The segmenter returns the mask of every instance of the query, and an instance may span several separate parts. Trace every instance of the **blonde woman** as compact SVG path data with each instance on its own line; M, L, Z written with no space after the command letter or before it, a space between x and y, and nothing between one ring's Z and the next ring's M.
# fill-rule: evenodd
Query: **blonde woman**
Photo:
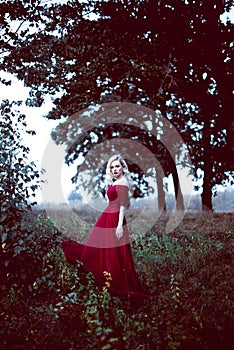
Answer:
M129 204L129 188L131 179L126 162L120 155L114 155L109 160L107 164L106 173L107 195L109 202L107 206L97 221L89 236L88 241L84 244L65 241L62 245L67 261L72 263L77 260L82 262L84 269L88 272L92 272L98 285L102 288L106 288L106 276L108 276L108 289L113 295L122 296L128 296L143 295L140 291L139 285L134 266L132 254L129 239L129 235L125 215L125 211Z

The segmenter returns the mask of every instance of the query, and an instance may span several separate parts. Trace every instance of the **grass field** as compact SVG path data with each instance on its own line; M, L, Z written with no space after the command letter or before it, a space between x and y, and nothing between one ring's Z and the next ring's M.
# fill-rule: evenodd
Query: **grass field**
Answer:
M108 291L100 291L95 284L91 274L85 275L79 263L74 267L65 262L60 242L69 236L80 241L84 241L99 213L84 208L68 211L51 208L51 211L37 210L27 213L20 222L8 232L8 237L3 244L3 253L0 260L5 266L5 273L1 281L0 328L0 349L71 349L89 349L169 350L173 349L190 350L231 350L233 346L234 307L233 290L234 284L233 271L234 213L187 213L174 231L166 233L165 229L169 219L169 214L159 214L153 226L148 224L149 217L139 219L140 209L130 209L127 215L132 231L132 247L136 269L141 283L146 292L150 292L152 297L150 301L140 302L137 307L128 300L120 300L109 295ZM59 218L59 225L55 225L55 218Z

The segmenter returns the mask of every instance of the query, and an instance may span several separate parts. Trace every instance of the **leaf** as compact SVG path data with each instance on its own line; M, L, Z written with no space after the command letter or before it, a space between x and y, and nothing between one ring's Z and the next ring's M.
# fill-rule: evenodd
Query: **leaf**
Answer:
M2 242L3 244L6 240L8 235L7 232L4 232L2 235L1 240L2 238Z
M0 217L0 223L2 223L7 219L8 215L6 214L1 214Z

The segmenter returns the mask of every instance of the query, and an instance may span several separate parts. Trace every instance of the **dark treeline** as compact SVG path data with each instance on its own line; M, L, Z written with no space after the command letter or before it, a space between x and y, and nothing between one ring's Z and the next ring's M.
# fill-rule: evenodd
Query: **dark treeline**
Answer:
M220 19L220 15L231 8L232 1L173 1L169 0L159 1L90 1L82 3L75 0L64 3L58 3L47 1L27 0L17 1L6 1L0 4L1 56L1 69L24 81L25 86L30 87L30 96L25 103L29 106L41 106L47 93L51 95L55 106L45 117L55 119L69 117L75 113L94 105L109 102L125 102L139 104L162 113L178 131L189 149L194 177L199 178L199 168L204 172L202 199L203 209L212 210L212 191L227 178L227 171L234 171L233 121L232 114L233 107L232 100L233 81L232 72L232 38L233 24L228 21L225 25ZM173 168L167 168L168 159L157 152L156 145L154 155L158 159L162 167L167 169L165 176L173 172ZM77 145L80 154L85 153L88 149L84 143ZM176 173L173 174L177 194L181 195ZM78 153L73 149L68 152L68 157ZM97 143L101 142L101 136L97 131ZM180 198L179 208L183 208L183 199ZM11 82L2 79L1 82L7 85ZM59 142L58 136L55 131L54 138ZM150 143L145 139L142 145ZM157 179L160 185L160 175Z

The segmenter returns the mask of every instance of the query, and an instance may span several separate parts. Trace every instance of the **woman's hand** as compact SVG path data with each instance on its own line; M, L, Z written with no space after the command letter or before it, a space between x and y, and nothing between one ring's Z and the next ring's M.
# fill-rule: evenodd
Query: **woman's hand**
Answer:
M121 226L117 226L116 232L116 236L119 241L122 237L123 235L123 227Z
M123 234L123 226L124 218L125 208L124 206L120 206L119 217L118 223L116 231L116 236L119 241L122 238Z

